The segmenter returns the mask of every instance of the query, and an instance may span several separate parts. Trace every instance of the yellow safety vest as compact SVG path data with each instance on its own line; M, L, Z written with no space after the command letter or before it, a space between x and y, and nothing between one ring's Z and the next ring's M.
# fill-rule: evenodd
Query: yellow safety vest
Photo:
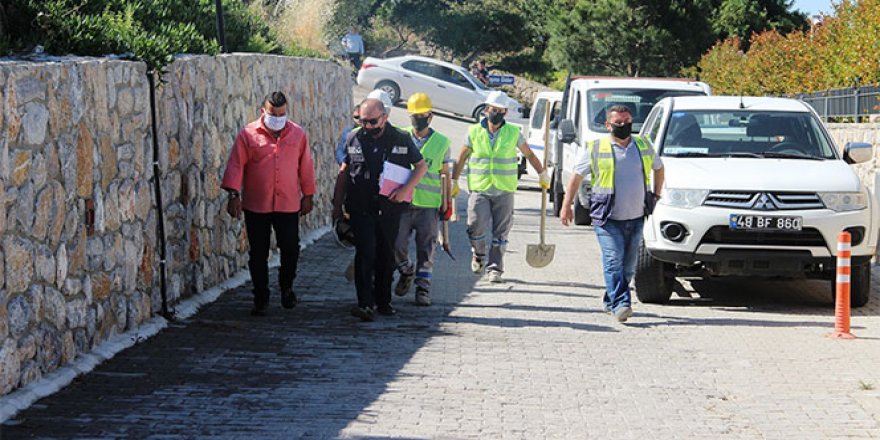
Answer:
M433 131L427 140L422 146L420 151L428 166L427 172L424 176L418 183L414 192L412 203L413 206L426 208L439 208L442 202L441 183L441 174L443 163L450 146L450 140L440 133ZM412 133L411 126L406 132Z
M609 137L605 137L591 143L590 147L592 192L596 194L614 194L614 181L615 159L611 141ZM645 178L645 186L650 189L650 183L652 167L655 153L649 142L642 137L634 135L633 139L636 144L641 156Z
M502 125L496 134L495 147L492 146L487 129L478 123L473 125L469 128L469 138L472 152L468 161L468 187L471 192L484 192L493 187L505 192L515 192L517 187L518 173L517 145L520 135L520 129L509 123Z

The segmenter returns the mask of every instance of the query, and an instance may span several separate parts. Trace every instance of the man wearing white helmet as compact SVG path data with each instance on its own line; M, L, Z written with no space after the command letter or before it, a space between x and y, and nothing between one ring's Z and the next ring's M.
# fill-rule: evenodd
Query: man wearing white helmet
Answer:
M374 89L367 95L367 99L377 99L382 102L386 115L390 115L390 113L393 108L393 104L388 93L382 90L378 89Z
M402 213L394 251L398 264L399 279L395 288L395 295L405 296L414 282L416 286L415 300L417 305L426 306L431 304L430 293L433 264L438 234L438 212L442 205L442 176L449 177L449 155L450 139L429 127L433 116L431 99L424 93L415 93L407 100L407 109L410 115L412 127L406 129L428 166L427 172L416 186L410 207ZM410 239L415 232L416 252L415 266L410 260L408 251ZM439 214L446 216L445 212Z
M473 253L471 268L473 272L478 274L487 268L490 282L502 282L503 256L508 242L507 238L512 226L512 218L514 210L514 195L517 188L518 169L517 148L539 174L539 186L549 189L549 178L543 166L530 149L518 126L504 122L510 100L503 92L493 91L486 97L485 117L481 122L470 126L465 144L461 150L452 178L453 183L452 196L456 196L459 191L458 179L466 162L469 169L467 179L470 193L468 201L468 231ZM487 250L486 241L491 237L491 247Z

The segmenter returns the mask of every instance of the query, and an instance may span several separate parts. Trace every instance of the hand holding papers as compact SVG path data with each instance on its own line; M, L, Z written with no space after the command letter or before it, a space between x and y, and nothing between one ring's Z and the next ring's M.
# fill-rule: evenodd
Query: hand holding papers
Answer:
M394 202L411 202L413 194L413 190L411 189L402 194L397 192L408 182L412 173L410 169L385 161L383 165L383 171L379 181L379 194L388 197Z

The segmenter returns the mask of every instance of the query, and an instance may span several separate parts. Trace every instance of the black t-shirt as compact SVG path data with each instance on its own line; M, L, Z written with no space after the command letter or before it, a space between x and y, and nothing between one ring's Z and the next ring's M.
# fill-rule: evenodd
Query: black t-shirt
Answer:
M379 180L383 167L383 162L387 160L396 165L409 168L423 159L419 149L414 145L410 136L404 131L394 128L391 124L386 122L385 130L378 139L371 138L363 129L354 131L348 138L346 144L344 163L348 164L348 189L345 202L348 212L373 212L378 210L379 188Z

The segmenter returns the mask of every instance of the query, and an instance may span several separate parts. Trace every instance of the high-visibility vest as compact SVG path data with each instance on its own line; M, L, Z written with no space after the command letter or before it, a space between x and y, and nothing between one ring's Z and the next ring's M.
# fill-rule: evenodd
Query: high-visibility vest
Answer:
M441 183L441 171L443 166L443 162L449 149L451 142L447 137L435 131L434 130L421 148L420 152L428 165L428 169L426 173L418 183L414 192L412 202L412 206L427 208L439 208L442 202ZM412 134L412 128L410 127L405 130Z
M614 181L615 161L613 149L610 138L606 137L592 142L590 146L592 192L596 194L614 194ZM650 189L650 183L652 167L655 153L649 142L642 137L633 135L633 139L639 151L641 157L646 187Z
M512 124L506 123L500 127L496 134L495 147L492 146L487 129L478 123L473 125L469 129L469 139L472 152L468 161L468 187L471 192L484 192L493 187L504 192L515 192L517 187L518 173L518 163L517 154L520 129Z

